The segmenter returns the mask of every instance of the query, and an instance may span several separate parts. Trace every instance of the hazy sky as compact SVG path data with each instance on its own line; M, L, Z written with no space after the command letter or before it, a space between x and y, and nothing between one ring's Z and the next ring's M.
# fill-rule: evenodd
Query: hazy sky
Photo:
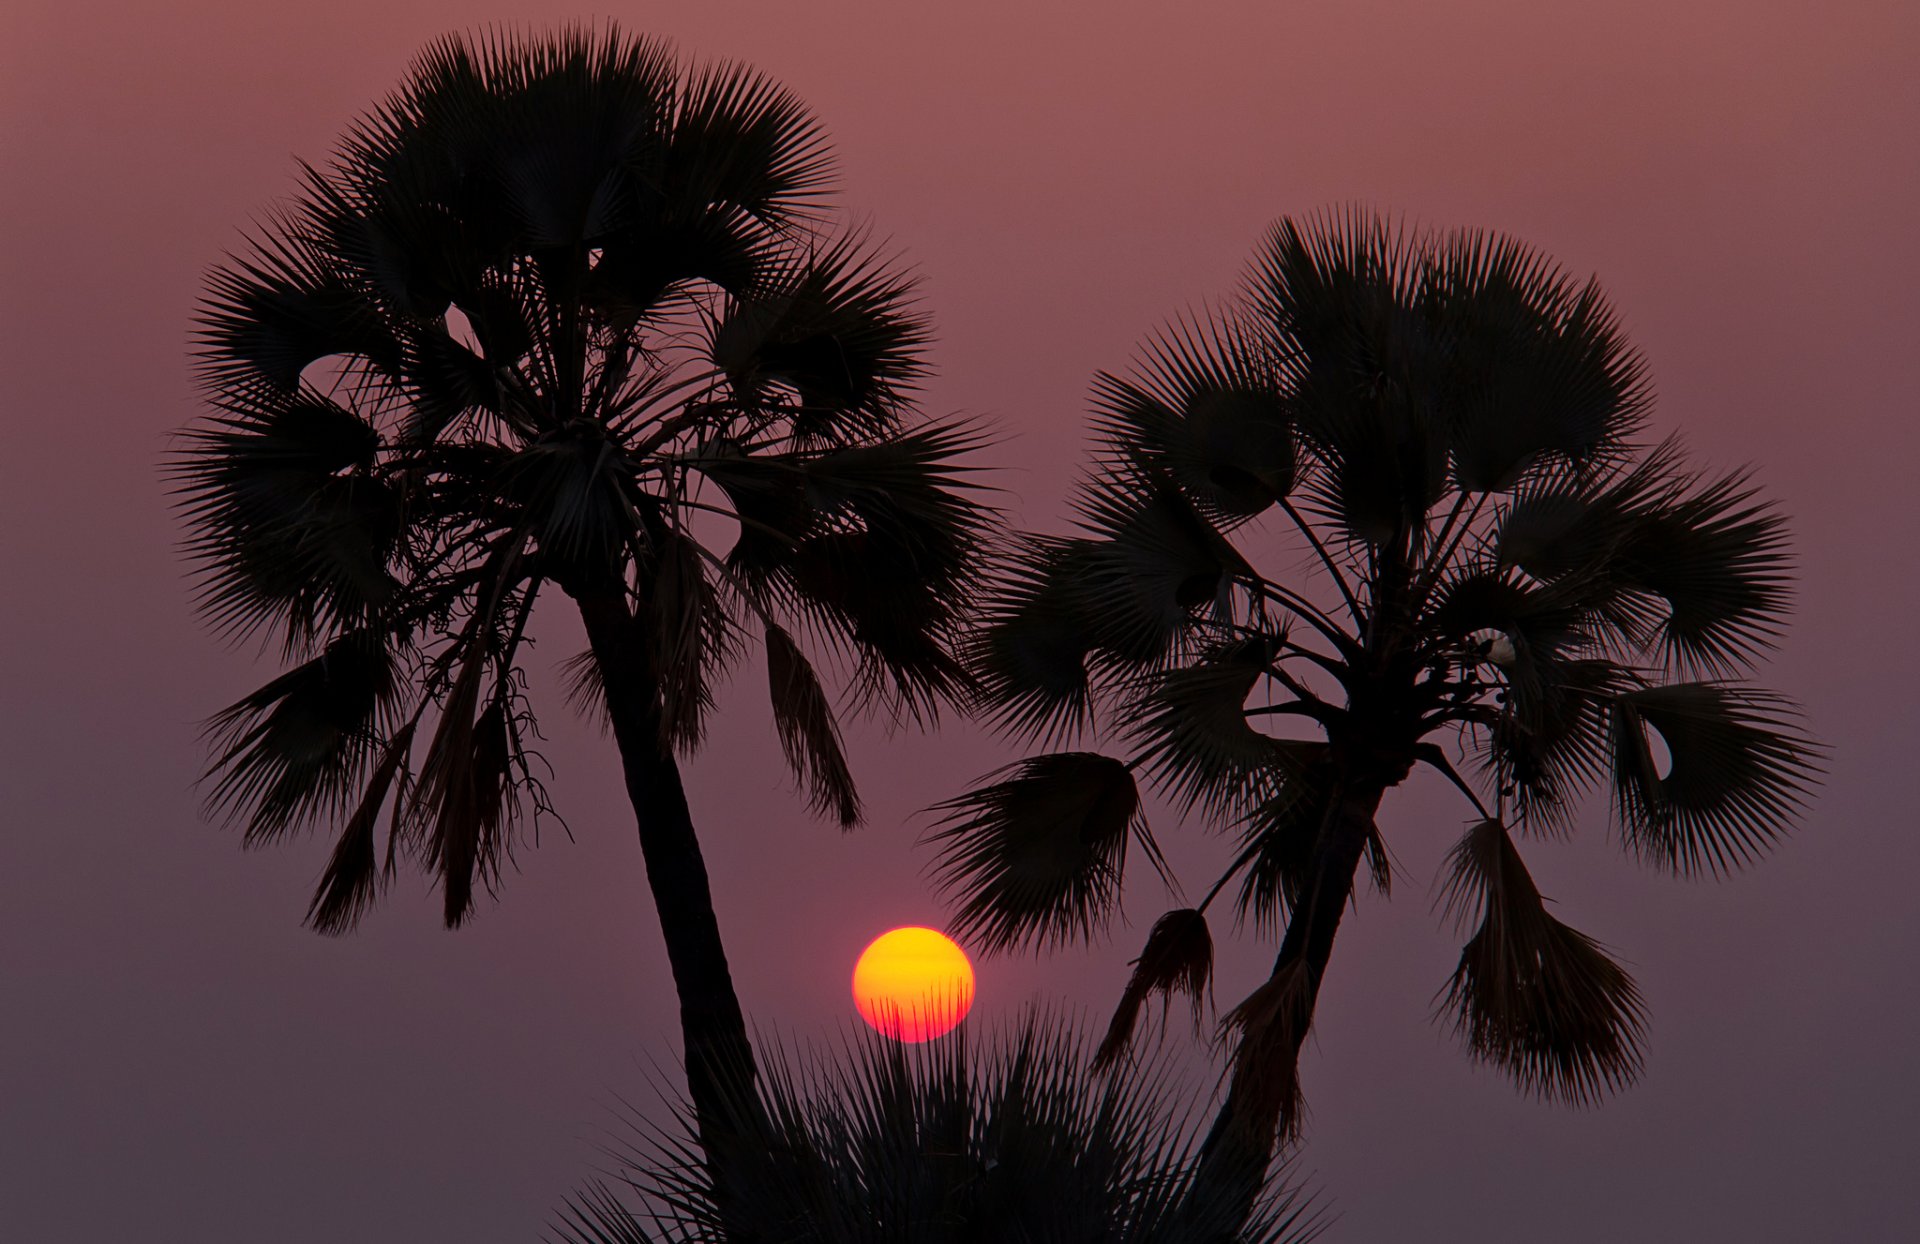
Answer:
M1256 3L678 3L600 9L691 54L748 59L809 100L838 144L848 203L919 264L940 335L928 408L996 418L1017 520L1056 528L1080 456L1087 382L1172 312L1227 291L1271 218L1357 200L1437 225L1506 229L1604 281L1654 371L1659 429L1683 428L1706 463L1749 463L1793 516L1804 585L1793 631L1763 680L1801 699L1833 752L1830 780L1803 832L1749 876L1691 885L1636 871L1608 840L1599 803L1576 839L1529 852L1560 913L1633 963L1653 1015L1645 1083L1596 1112L1548 1109L1471 1067L1427 1014L1458 953L1428 906L1427 879L1465 814L1438 789L1396 791L1382 814L1404 878L1390 904L1368 895L1343 927L1305 1071L1313 1119L1303 1159L1342 1216L1331 1241L1879 1240L1920 1232L1912 1175L1920 843L1911 806L1920 754L1915 395L1920 392L1920 7L1907 0L1560 3L1556 0L1260 0ZM339 0L326 4L8 0L0 27L0 1152L0 1235L19 1241L527 1241L590 1166L615 1093L645 1100L653 1063L672 1064L673 1000L612 747L547 697L556 794L576 840L552 833L468 930L444 934L423 881L408 879L354 937L328 941L299 927L325 842L248 855L196 811L197 722L272 673L253 651L225 652L194 620L156 463L195 407L184 349L200 274L353 116L396 84L419 44L454 27L595 15L532 2ZM752 671L688 779L743 1000L759 1025L810 1042L853 1022L845 981L861 944L894 923L943 923L922 877L913 814L1009 755L961 727L934 739L855 732L873 823L851 838L809 820L789 789ZM980 965L978 1018L991 1024L1041 994L1104 1016L1164 896L1142 876L1113 944L1082 954ZM1222 955L1220 997L1234 1001L1261 977L1270 949L1242 940ZM1219 848L1161 814L1157 822L1193 885ZM532 663L544 689L579 637L557 612Z

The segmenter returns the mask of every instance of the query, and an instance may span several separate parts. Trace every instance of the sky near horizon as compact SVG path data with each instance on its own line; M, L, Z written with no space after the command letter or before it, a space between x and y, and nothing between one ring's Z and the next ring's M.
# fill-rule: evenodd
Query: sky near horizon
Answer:
M1636 869L1608 838L1603 796L1569 839L1528 850L1555 911L1631 964L1652 1014L1644 1082L1596 1111L1550 1109L1470 1065L1428 1013L1459 951L1431 909L1428 880L1467 814L1439 788L1411 782L1381 812L1403 878L1390 901L1366 894L1343 926L1303 1069L1312 1117L1300 1161L1339 1218L1328 1241L1867 1241L1920 1234L1911 1176L1920 926L1914 894L1920 519L1912 482L1920 441L1920 6L1887 2L1267 0L1261 3L637 3L586 10L492 0L340 0L321 6L11 0L0 29L0 1087L0 1236L17 1241L528 1241L595 1165L617 1096L645 1103L675 1055L672 993L611 744L560 705L552 666L581 647L576 623L550 610L532 664L571 836L551 830L465 930L443 933L424 881L409 876L352 937L321 939L299 925L325 840L248 854L197 809L198 722L272 675L272 653L224 649L195 619L158 462L196 407L185 350L201 275L354 117L397 85L419 46L450 29L607 16L698 57L747 60L808 101L838 149L844 203L919 268L938 337L925 409L992 418L1011 518L1055 530L1083 454L1087 384L1171 315L1229 293L1270 220L1357 201L1433 226L1500 229L1601 280L1652 370L1657 431L1680 430L1703 465L1748 464L1791 516L1802 580L1793 628L1759 681L1804 703L1831 770L1802 831L1749 874L1685 884ZM946 923L922 873L917 812L1013 754L957 722L933 739L860 727L849 740L871 821L849 837L810 819L789 785L750 665L686 778L742 1000L761 1030L801 1044L835 1040L855 1021L846 982L859 949L892 925ZM973 1024L1005 1022L1038 997L1102 1023L1165 896L1142 870L1109 943L1048 958L980 961ZM1218 994L1228 1006L1261 978L1270 947L1223 935ZM1154 820L1192 890L1221 847L1157 808Z

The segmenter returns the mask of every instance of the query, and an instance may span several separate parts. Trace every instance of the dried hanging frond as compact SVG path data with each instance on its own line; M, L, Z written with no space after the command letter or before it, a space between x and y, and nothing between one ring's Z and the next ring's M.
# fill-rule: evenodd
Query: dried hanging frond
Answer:
M1478 918L1478 928L1464 949L1441 1003L1475 1058L1504 1069L1522 1089L1563 1104L1588 1105L1638 1079L1644 1008L1635 982L1592 939L1552 918L1504 826L1490 819L1475 825L1452 851L1442 899L1446 912L1463 923Z
M851 829L861 822L861 805L851 772L845 758L838 724L810 661L784 629L769 622L765 633L768 679L775 725L789 767L806 788L810 807L818 814L833 816L843 828Z
M1143 1005L1157 992L1169 1007L1174 994L1186 994L1191 1000L1196 1029L1200 1023L1203 999L1211 980L1213 960L1212 938L1203 912L1189 908L1168 911L1155 922L1140 957L1132 962L1134 969L1093 1062L1096 1070L1114 1064L1129 1046Z
M393 737L369 780L360 803L342 831L309 905L306 920L309 926L321 934L336 935L352 930L375 899L378 879L373 835L379 814L411 748L416 722L410 720Z
M1126 764L1095 753L1069 752L1031 757L996 773L1010 775L934 807L946 814L928 838L940 849L934 877L941 891L960 896L955 929L981 942L989 953L1006 951L1024 943L1040 946L1089 937L1105 920L1118 899L1129 834L1145 834L1137 787Z
M487 663L480 645L469 653L441 712L441 719L422 763L417 792L410 809L415 848L443 884L447 927L457 927L471 911L473 882L477 874L491 884L506 848L506 828L516 813L514 765L518 750L510 708L511 686L503 681L495 687L484 709L478 711L480 686Z
M1304 1120L1304 1100L1299 1081L1299 1052L1312 1022L1314 989L1305 961L1296 958L1275 970L1271 977L1222 1019L1221 1036L1232 1043L1232 1082L1240 1107L1231 1124L1257 1140L1260 1151L1267 1149L1264 1138L1277 1135L1284 1144L1297 1139Z

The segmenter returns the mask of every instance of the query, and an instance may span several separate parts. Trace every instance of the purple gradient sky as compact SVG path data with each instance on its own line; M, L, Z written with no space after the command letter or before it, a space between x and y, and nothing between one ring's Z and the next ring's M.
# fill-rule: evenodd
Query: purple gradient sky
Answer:
M1750 876L1699 886L1637 873L1607 841L1598 804L1578 839L1529 853L1561 912L1634 963L1654 1016L1646 1082L1603 1109L1578 1115L1533 1104L1466 1062L1426 1016L1458 949L1429 910L1425 884L1464 813L1426 785L1396 792L1383 815L1405 879L1391 904L1368 896L1344 928L1306 1068L1313 1118L1304 1158L1343 1216L1330 1239L1878 1241L1920 1232L1912 1175L1920 838L1914 832L1919 524L1913 494L1920 341L1920 8L1905 0L1552 3L1524 0L1056 4L676 3L611 13L692 53L749 59L811 102L839 146L846 201L920 264L940 337L929 409L991 414L1008 432L1015 519L1054 528L1080 454L1086 384L1171 312L1228 290L1270 218L1357 199L1434 223L1507 229L1606 283L1657 379L1660 428L1683 427L1707 463L1751 462L1795 517L1804 584L1795 628L1764 680L1801 698L1833 752L1830 781L1804 831ZM250 652L223 652L193 619L156 461L193 409L185 329L201 273L353 116L394 85L426 38L493 19L555 21L569 10L493 0L335 0L327 5L11 0L0 24L0 853L0 1235L15 1241L527 1241L590 1165L613 1092L644 1098L651 1060L670 1060L671 993L611 748L549 699L558 798L576 833L525 853L500 902L458 935L441 933L423 883L408 879L355 937L326 941L298 927L324 843L248 855L196 812L197 721L269 674ZM810 822L789 793L752 673L688 778L744 1000L759 1023L809 1041L851 1022L845 979L864 940L893 924L943 921L922 880L911 814L1007 756L961 728L934 739L856 732L873 824L852 838ZM1104 1015L1163 896L1141 883L1113 945L1047 960L982 964L978 1016L1006 1017L1041 992ZM1256 982L1267 950L1241 940L1222 956L1223 1000ZM1218 844L1193 845L1159 817L1192 885ZM558 617L534 663L544 673L580 645Z

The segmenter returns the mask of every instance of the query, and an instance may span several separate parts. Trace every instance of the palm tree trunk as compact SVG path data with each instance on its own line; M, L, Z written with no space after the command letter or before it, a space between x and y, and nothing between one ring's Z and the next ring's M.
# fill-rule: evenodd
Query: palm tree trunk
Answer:
M1207 1135L1189 1202L1209 1231L1231 1239L1248 1217L1285 1125L1283 1116L1296 1108L1299 1052L1308 1033L1337 930L1351 897L1359 862L1375 826L1375 815L1390 781L1368 776L1340 779L1328 817L1315 848L1310 874L1293 911L1268 984L1277 989L1287 986L1280 1048L1263 1051L1263 1064L1236 1062L1226 1098Z
M648 882L654 900L678 996L689 1091L709 1157L717 1156L712 1142L739 1131L738 1109L753 1107L754 1059L717 923L704 862L676 762L662 735L658 677L621 586L569 589L576 601L604 684L605 700L636 819Z

